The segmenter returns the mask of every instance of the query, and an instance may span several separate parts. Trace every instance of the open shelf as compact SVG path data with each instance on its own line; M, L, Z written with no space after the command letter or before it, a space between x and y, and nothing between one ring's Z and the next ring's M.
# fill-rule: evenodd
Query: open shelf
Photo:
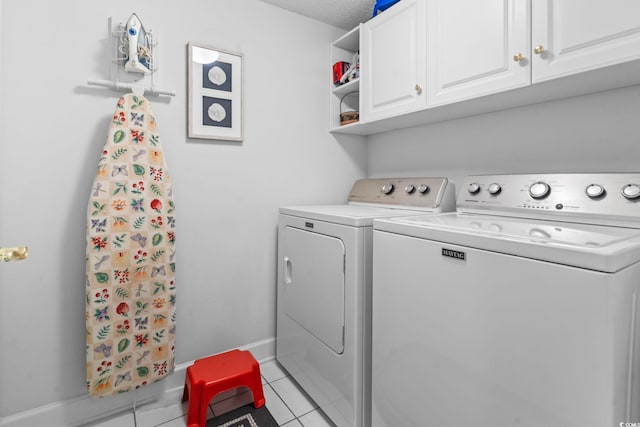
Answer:
M330 72L330 120L329 129L332 131L336 129L341 129L358 124L357 122L349 125L340 126L341 101L344 96L352 92L359 92L345 99L344 111L361 111L359 94L360 88L360 79L356 78L344 84L336 87L333 83L333 79L332 72ZM334 63L341 61L351 63L355 53L359 52L362 23L332 43L330 51L330 58L331 62L328 68L331 70Z

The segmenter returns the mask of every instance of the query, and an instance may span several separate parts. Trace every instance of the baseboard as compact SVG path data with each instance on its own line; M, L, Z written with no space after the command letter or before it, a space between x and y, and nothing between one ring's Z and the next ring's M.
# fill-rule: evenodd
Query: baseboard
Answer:
M0 419L0 427L30 427L43 425L54 426L82 426L100 419L133 409L152 402L165 402L169 405L181 400L185 374L187 367L191 365L193 361L177 365L174 373L162 381L131 392L104 398L93 398L87 395L53 403L35 408ZM275 338L270 338L238 347L243 350L250 350L256 359L262 363L272 360L275 356Z

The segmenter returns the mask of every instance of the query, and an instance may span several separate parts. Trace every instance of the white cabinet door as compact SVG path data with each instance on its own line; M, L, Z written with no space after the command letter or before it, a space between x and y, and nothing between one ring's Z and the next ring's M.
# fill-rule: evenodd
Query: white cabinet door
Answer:
M543 53L532 55L532 79L534 83L577 73L640 58L640 0L591 0L586 2L582 0L533 0L532 17L532 49L541 48Z
M440 105L530 85L530 61L527 56L530 51L530 0L428 0L427 6L427 106Z
M361 53L361 96L363 103L362 119L368 121L394 116L426 107L426 97L423 89L425 85L426 67L425 0L403 0L364 24Z

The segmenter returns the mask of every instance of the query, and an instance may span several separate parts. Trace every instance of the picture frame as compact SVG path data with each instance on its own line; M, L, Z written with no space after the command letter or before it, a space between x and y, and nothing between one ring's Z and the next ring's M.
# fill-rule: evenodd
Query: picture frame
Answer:
M243 141L243 54L229 51L197 43L190 42L187 46L188 54L188 137L206 139L234 141Z

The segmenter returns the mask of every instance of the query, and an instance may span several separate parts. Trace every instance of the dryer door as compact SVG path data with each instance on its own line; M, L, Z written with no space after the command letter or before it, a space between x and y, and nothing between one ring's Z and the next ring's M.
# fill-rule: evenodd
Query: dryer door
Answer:
M338 354L342 354L344 347L344 316L345 282L344 264L345 260L345 247L340 239L287 226L284 230L284 251L282 259L284 269L282 289L283 293L283 309L286 315Z

